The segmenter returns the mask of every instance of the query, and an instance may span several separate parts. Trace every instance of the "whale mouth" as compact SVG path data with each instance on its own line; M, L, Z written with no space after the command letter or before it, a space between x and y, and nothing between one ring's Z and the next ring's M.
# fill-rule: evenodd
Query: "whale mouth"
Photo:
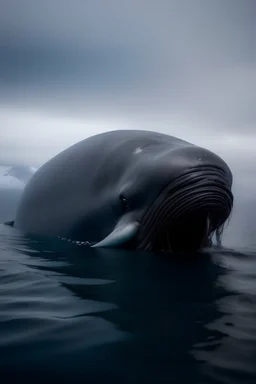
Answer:
M156 236L155 241L151 245L151 250L156 251L182 252L195 252L208 245L209 245L209 240L211 236L211 221L208 212L204 212L203 209L201 212L197 211L182 215L176 222L175 222Z
M188 173L181 176L168 185L155 201L142 219L141 226L138 238L138 248L157 252L161 251L168 252L196 252L207 246L211 245L211 240L214 233L219 234L225 222L231 214L233 203L233 195L231 191L231 186L232 182L221 168L208 166L194 169Z

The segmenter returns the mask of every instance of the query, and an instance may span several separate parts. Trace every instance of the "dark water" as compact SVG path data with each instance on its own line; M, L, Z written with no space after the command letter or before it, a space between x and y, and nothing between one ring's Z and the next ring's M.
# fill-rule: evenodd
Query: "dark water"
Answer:
M256 259L254 250L241 251L228 249L206 251L183 260L174 256L161 255L139 252L96 250L62 241L27 239L12 228L0 225L0 362L1 384L13 381L39 382L54 379L69 382L76 380L85 382L116 383L168 382L179 383L256 383Z

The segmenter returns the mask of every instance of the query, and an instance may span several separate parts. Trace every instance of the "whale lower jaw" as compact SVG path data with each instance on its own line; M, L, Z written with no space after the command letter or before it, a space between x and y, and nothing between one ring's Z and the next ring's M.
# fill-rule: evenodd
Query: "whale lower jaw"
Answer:
M231 184L223 170L216 167L204 167L196 168L174 180L159 196L146 213L141 222L141 226L138 238L138 248L154 251L181 252L195 252L200 250L204 247L210 245L212 236L216 231L219 232L232 211L233 203L233 195L231 191Z
M139 229L139 223L126 217L123 217L117 224L114 229L110 234L100 241L92 245L92 247L104 247L111 248L122 247L126 244L128 243L137 236Z

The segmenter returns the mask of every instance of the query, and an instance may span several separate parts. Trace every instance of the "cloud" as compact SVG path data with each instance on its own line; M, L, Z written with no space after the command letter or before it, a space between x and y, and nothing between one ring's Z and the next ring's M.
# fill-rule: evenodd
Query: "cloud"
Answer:
M76 141L100 131L121 128L138 128L154 130L176 135L224 154L243 173L242 168L248 169L254 160L256 112L256 52L254 48L256 29L254 17L256 8L254 0L239 1L235 0L186 0L160 1L132 0L128 2L115 0L69 1L46 0L40 3L30 0L5 0L0 17L0 54L2 58L0 65L0 92L1 160L41 163L60 150ZM243 159L239 164L237 153Z
M205 131L205 125L197 120L187 120L180 115L173 115L171 120L164 120L143 118L137 119L128 118L108 120L107 123L105 118L91 120L82 118L66 117L55 115L44 114L40 111L34 110L30 112L21 108L6 108L0 108L0 124L6 128L1 134L1 141L3 148L0 154L0 162L4 162L4 159L15 160L15 163L23 162L24 163L28 162L36 165L40 165L58 152L79 141L94 134L96 134L106 131L120 129L141 129L155 131L158 123L159 123L158 131L175 136L179 137L216 152L225 159L232 162L237 168L242 169L249 164L249 169L256 164L255 143L255 138L254 133L246 135L235 133L231 135L224 131L216 135L214 130L214 126L207 126ZM36 162L32 161L36 153Z

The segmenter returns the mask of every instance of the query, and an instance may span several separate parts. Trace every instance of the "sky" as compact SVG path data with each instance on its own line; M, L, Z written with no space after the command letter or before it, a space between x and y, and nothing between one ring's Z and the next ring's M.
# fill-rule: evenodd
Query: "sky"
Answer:
M234 181L249 191L248 185L256 189L256 184L252 182L256 161L255 149L256 145L256 4L255 0L102 0L2 0L0 18L0 164L16 164L23 163L39 166L63 149L76 142L94 134L114 129L147 129L177 136L214 151L223 157L230 165L236 177Z

